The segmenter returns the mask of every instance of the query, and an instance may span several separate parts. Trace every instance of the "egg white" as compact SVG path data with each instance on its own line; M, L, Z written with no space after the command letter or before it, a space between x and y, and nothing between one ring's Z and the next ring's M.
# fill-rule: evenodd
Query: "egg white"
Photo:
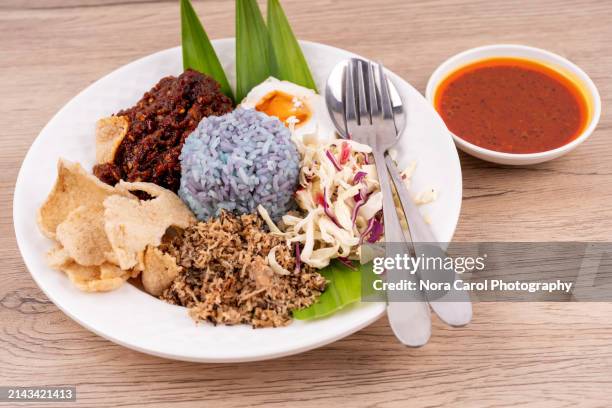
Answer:
M306 137L313 138L323 141L336 138L336 131L327 111L324 98L312 90L288 81L283 81L270 77L263 82L252 89L241 102L240 106L249 109L253 109L269 94L275 91L282 92L296 98L296 102L304 104L310 111L311 115L305 122L296 124L295 127L286 124L292 131L294 136L302 140Z

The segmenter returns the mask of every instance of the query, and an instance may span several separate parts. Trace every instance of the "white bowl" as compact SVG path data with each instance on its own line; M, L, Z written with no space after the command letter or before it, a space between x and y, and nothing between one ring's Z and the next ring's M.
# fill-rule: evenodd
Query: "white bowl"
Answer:
M583 92L586 99L589 116L588 123L584 131L576 138L563 146L544 152L520 154L500 152L488 149L472 144L450 132L457 146L463 151L483 160L506 165L528 165L548 161L559 157L571 151L588 138L592 133L599 121L601 113L601 101L599 93L594 83L584 71L568 60L556 54L542 49L519 45L502 44L478 47L464 51L448 59L435 70L429 79L426 90L426 97L430 103L434 103L435 92L442 81L451 73L461 67L476 61L496 57L512 57L523 58L539 62L563 74L575 82Z

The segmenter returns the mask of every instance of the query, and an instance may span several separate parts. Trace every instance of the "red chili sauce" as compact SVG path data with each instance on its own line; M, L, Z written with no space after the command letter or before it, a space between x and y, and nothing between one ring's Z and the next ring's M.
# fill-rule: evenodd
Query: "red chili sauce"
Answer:
M477 62L461 68L445 78L438 88L434 100L435 108L442 117L450 131L459 137L471 143L484 148L501 152L514 153L533 153L546 151L560 147L572 141L585 129L588 119L588 108L584 95L575 83L560 73L544 65L527 60L511 58L494 58Z

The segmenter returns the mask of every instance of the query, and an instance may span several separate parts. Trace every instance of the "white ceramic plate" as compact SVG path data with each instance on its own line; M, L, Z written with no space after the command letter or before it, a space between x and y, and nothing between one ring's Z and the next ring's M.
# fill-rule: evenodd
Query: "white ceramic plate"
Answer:
M62 108L44 128L31 147L20 170L14 196L14 223L18 244L29 271L40 288L61 310L84 327L116 343L142 352L173 359L202 362L236 362L268 359L298 353L327 344L355 332L377 320L385 312L385 305L377 303L358 304L324 319L308 322L297 321L285 328L252 330L249 326L215 327L207 324L195 325L184 308L167 304L130 285L125 285L115 292L90 294L77 290L62 273L51 269L46 264L44 255L53 243L39 232L36 223L36 212L50 190L56 177L56 163L60 157L79 162L88 170L94 165L94 128L96 120L133 105L148 90L164 76L181 74L182 70L181 50L177 47L148 56L120 68L91 85ZM414 88L396 76L392 76L407 106L408 124L399 149L399 163L405 166L415 159L418 164L413 179L413 190L435 187L439 192L439 200L422 208L431 217L433 230L440 241L451 241L459 216L462 193L461 170L455 146L443 122L430 105ZM321 90L328 74L337 62L355 54L320 44L303 42L302 46ZM234 39L214 40L214 45L228 74L234 72Z

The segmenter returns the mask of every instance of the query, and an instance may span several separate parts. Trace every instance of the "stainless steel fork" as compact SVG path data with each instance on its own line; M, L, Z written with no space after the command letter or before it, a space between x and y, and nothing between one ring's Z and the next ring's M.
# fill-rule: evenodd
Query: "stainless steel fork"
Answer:
M343 100L344 104L344 118L347 131L350 137L359 142L371 146L383 197L383 208L386 257L394 259L405 254L411 254L411 247L406 242L394 202L391 184L385 163L385 152L397 142L397 135L389 93L383 67L379 64L376 71L371 63L357 59L351 59L347 65L344 72ZM409 292L415 296L412 300L407 299L408 292L387 291L388 306L387 311L391 327L397 338L403 343L410 346L421 346L427 342L431 334L431 323L430 310L421 292L417 289ZM396 267L385 270L388 283L413 282L418 287L417 276L404 269Z

